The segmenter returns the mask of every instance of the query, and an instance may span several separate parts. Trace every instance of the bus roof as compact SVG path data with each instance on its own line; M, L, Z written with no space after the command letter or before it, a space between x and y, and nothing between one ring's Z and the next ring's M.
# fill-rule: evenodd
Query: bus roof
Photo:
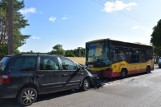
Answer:
M100 42L106 40L117 42L127 43L132 44L140 45L145 46L150 46L151 48L151 45L143 44L138 42L134 42L134 43L122 41L110 39L111 38L107 38L105 39L99 39L86 42L87 43Z

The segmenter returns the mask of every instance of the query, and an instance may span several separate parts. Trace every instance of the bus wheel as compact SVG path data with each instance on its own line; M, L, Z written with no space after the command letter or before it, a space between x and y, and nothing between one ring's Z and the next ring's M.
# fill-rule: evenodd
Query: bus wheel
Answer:
M126 69L122 69L121 74L121 79L123 79L127 77L128 76L127 71Z
M151 69L150 66L147 66L146 71L146 73L151 73Z

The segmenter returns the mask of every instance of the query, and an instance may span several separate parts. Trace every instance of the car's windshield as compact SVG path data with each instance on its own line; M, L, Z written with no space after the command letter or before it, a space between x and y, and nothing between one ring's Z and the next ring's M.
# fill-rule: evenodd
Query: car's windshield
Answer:
M3 72L5 68L10 57L4 57L0 62L0 72Z
M101 67L106 66L112 63L111 62L109 59L109 55L110 57L109 52L109 46L107 42L103 41L100 42L96 42L88 43L86 45L87 52L86 50L86 56L87 54L86 58L86 62L87 66L91 65L97 67Z

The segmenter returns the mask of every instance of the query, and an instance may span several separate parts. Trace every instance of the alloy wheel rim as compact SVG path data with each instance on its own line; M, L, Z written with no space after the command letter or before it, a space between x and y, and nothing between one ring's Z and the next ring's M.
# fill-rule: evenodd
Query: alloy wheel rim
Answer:
M34 90L29 89L25 91L22 93L21 101L26 105L32 104L35 100L36 98L36 94Z
M89 84L87 80L85 80L84 83L84 88L87 89L89 88Z

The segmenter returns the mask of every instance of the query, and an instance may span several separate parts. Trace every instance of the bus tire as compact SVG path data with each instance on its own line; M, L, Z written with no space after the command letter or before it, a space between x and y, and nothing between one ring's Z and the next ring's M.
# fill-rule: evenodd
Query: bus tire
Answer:
M151 67L149 66L147 66L146 71L146 73L151 73Z
M121 79L123 79L127 77L128 75L128 73L126 69L122 69L121 72Z

